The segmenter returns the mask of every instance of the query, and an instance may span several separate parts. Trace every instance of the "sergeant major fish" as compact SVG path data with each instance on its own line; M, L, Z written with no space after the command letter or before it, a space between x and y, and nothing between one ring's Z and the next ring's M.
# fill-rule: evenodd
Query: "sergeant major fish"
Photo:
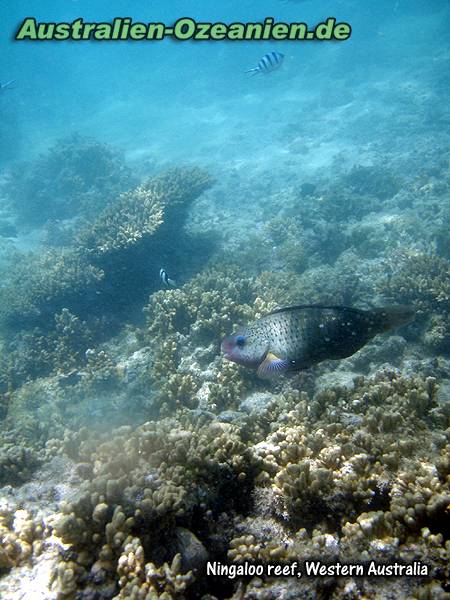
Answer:
M367 311L343 306L301 305L276 310L250 324L222 341L221 349L226 359L257 370L258 377L267 378L275 377L283 373L305 369L327 359L337 360L351 356L378 334L410 322L414 317L413 309L407 306L396 306L372 309Z
M284 54L277 52L273 51L264 55L255 67L244 72L249 73L253 76L259 74L266 74L271 72L275 70L280 67L284 59Z
M159 274L160 278L164 285L168 287L176 287L176 282L174 279L170 278L166 270L162 268L161 268L159 272Z

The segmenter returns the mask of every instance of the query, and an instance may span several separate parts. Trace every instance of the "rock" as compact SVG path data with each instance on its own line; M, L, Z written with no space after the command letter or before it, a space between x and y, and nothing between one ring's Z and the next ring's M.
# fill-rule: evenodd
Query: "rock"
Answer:
M238 421L242 419L244 415L244 413L238 411L226 410L228 411L223 411L217 416L217 420L221 422L230 423L232 423Z
M205 547L193 533L187 529L182 527L176 527L175 534L179 552L181 556L181 563L182 571L195 570L201 569L208 559L208 553Z
M438 390L436 394L436 400L439 405L448 407L450 404L450 379L443 379L439 384Z
M254 415L259 415L263 414L274 400L272 395L269 393L260 392L256 392L246 397L239 405L239 410Z
M354 380L357 376L357 374L351 371L340 371L336 370L334 371L325 373L316 379L315 386L315 391L316 393L327 389L334 386L337 386L345 388L349 390L354 390Z

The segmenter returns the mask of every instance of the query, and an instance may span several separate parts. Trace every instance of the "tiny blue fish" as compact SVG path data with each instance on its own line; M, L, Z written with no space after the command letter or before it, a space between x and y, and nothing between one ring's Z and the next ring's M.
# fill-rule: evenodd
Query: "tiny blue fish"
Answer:
M167 273L165 269L161 268L159 272L159 274L160 278L164 285L168 287L176 287L176 282L175 280L170 278Z
M251 73L252 76L259 74L266 74L278 69L281 65L284 59L284 54L277 52L273 51L264 55L260 60L255 68L246 71L246 73Z
M0 92L2 92L13 87L13 86L16 81L17 80L10 80L4 83L0 83Z

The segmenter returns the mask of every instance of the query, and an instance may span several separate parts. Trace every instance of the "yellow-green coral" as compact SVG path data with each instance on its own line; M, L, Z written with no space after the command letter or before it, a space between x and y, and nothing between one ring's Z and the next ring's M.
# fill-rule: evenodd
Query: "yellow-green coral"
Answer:
M388 298L397 302L410 303L425 314L435 311L445 314L450 307L450 266L448 261L435 254L413 253L406 253L395 265L393 274L389 278L382 281L377 288Z
M194 408L196 401L195 394L205 382L200 376L200 368L189 368L185 364L195 350L197 344L215 344L237 324L247 322L255 313L255 306L251 306L254 296L251 279L242 278L235 269L225 269L211 268L194 277L190 282L178 289L157 292L150 297L149 304L144 308L148 325L142 339L152 347L153 361L148 370L147 374L151 382L160 382L159 401L173 407L178 404ZM228 365L220 367L215 378L209 377L203 391L212 394L211 401L223 406L230 393L236 399L245 388L240 376L232 375L235 370ZM210 359L214 357L215 351L209 353ZM225 377L229 373L231 377Z
M179 420L169 419L158 422L150 422L134 430L129 427L118 428L111 439L110 434L99 437L96 441L86 435L86 430L79 432L77 445L67 440L67 449L85 464L92 464L90 475L80 488L80 496L76 502L60 504L60 513L53 522L56 533L80 555L84 556L83 561L78 560L76 572L71 563L63 561L58 570L58 585L61 590L74 589L81 584L88 571L103 569L98 561L108 563L117 573L119 586L129 592L136 585L146 591L157 593L179 593L192 578L189 573L182 576L180 572L180 557L171 556L171 569L163 563L168 551L164 549L164 542L169 532L173 532L178 518L189 520L202 498L208 503L219 494L222 504L239 502L232 492L247 479L250 466L237 428L231 425L218 423L193 424L188 418Z
M115 251L122 250L134 245L146 236L151 236L163 221L163 206L161 202L161 196L156 194L154 190L141 186L122 194L118 199L104 210L94 222L79 233L77 240L80 246L90 255L96 256Z
M3 502L0 506L0 570L3 570L18 566L31 558L32 553L35 557L39 555L41 548L40 540L44 532L44 524L38 519L34 519L32 515L26 510L9 506Z
M21 329L34 324L48 321L56 313L71 305L77 304L82 307L90 298L94 297L104 276L104 272L90 264L74 250L51 250L39 255L18 255L13 264L9 265L8 276L4 285L0 291L0 296L2 308L0 316L3 323L15 329Z
M183 574L181 570L181 556L178 554L173 557L170 566L167 562L158 568L151 562L145 563L144 550L139 538L128 538L118 562L117 571L119 578L120 593L116 598L133 598L137 600L149 598L168 600L184 597L183 593L189 585L193 582L194 578L191 571Z

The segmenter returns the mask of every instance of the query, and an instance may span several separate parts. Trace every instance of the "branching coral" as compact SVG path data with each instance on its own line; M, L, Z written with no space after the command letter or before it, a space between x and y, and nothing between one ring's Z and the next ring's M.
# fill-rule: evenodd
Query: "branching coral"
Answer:
M360 379L353 390L341 388L329 389L317 395L310 410L303 414L294 411L273 424L273 433L253 444L252 452L258 464L255 492L255 514L236 525L237 535L229 542L228 557L235 562L247 561L265 563L312 560L366 563L371 559L380 562L421 560L435 568L441 580L449 557L449 548L445 541L446 513L450 496L448 470L448 435L435 431L441 421L436 404L437 387L434 379L404 378L385 371L372 381ZM270 578L260 582L257 588L271 590ZM447 459L436 460L436 445ZM367 581L363 579L360 586L367 590ZM296 595L306 593L304 588L299 588ZM350 406L354 420L348 421ZM246 588L251 595L254 589L252 585ZM422 589L418 579L414 587Z
M85 215L94 214L125 189L129 187L132 182L130 171L125 165L121 154L113 148L95 141L77 135L57 142L47 153L28 165L17 167L12 170L6 190L11 204L21 220L33 224L40 224L51 218L56 219L72 218L81 214Z
M76 499L60 503L59 513L47 524L67 546L55 571L54 588L62 595L82 593L166 597L189 597L197 592L198 578L189 573L191 561L201 567L206 560L222 560L226 551L231 562L282 563L315 559L348 562L422 559L441 571L448 558L443 532L448 502L448 433L443 428L443 413L436 400L438 387L435 379L407 378L386 370L369 379L359 378L352 389L335 387L322 390L312 399L291 384L279 395L275 395L259 416L225 424L206 412L179 410L177 416L149 422L136 428L124 426L108 433L92 435L87 428L64 433L61 444L49 440L47 451L65 453L78 464L76 471L81 479ZM239 585L251 595L258 586L240 580ZM197 546L193 557L188 555L186 539ZM262 578L258 589L270 589L270 579ZM324 590L321 578L314 584L318 593ZM207 591L213 580L201 583ZM185 542L179 541L182 530Z
M116 598L128 598L132 597L141 598L151 597L166 600L183 597L183 593L189 585L193 582L194 578L191 571L181 574L181 558L180 554L175 555L170 565L165 562L159 569L152 562L145 564L143 548L138 538L131 538L126 544L118 562L117 570L119 577L120 594Z
M160 197L152 190L140 186L131 191L122 194L119 199L106 208L93 223L80 232L77 239L80 246L90 255L96 256L126 249L144 238L152 235L163 221L163 208Z
M234 324L241 322L250 318L252 312L249 304L254 298L251 279L241 277L237 269L216 267L207 270L196 276L187 284L181 288L174 290L157 292L150 297L149 304L144 308L148 322L148 340L157 342L166 340L169 335L176 333L184 334L191 333L194 341L207 344L218 339L230 331Z
M379 291L388 298L399 302L412 304L422 312L427 314L433 311L445 314L450 309L450 269L449 262L435 254L407 253L397 261L392 275L379 284Z
M42 522L34 519L26 510L21 509L17 510L3 502L0 506L0 570L5 570L19 565L28 560L33 552L34 556L39 554L40 547L39 540L42 536L44 528Z
M182 360L194 352L196 344L204 345L215 344L237 324L249 321L255 310L250 305L254 297L251 279L242 278L236 270L212 268L193 278L189 283L178 289L158 292L152 295L148 305L144 308L148 324L144 339L153 350L154 359L148 374L150 381L160 381L159 401L173 406L180 404L193 408L194 394L203 384L199 369L186 370L180 368ZM225 395L233 394L237 398L244 388L240 381L227 380L228 387L222 379L229 370L226 366L208 386L216 401L222 406Z
M60 313L55 315L53 330L47 331L43 329L35 328L30 331L20 332L11 338L5 346L9 351L0 362L1 368L0 380L3 386L11 385L16 386L37 376L44 377L52 373L67 373L75 368L83 365L86 360L86 351L93 343L94 333L99 333L100 328L93 322L91 329L87 324L67 309L63 309Z
M51 250L40 255L16 255L5 272L5 283L0 292L1 307L0 318L3 327L9 328L7 345L10 354L1 367L0 382L5 390L9 383L17 384L31 377L83 366L86 360L85 351L111 334L113 323L136 308L157 280L149 271L148 255L157 255L164 249L165 237L176 228L179 244L183 239L182 227L186 212L194 198L211 184L209 176L200 169L175 169L148 181L145 185L123 194L80 232L73 245L63 250ZM161 237L154 237L158 228L162 228ZM156 273L160 265L153 265Z
M368 194L380 200L385 200L393 196L400 188L400 181L389 172L385 167L365 166L354 166L350 172L343 177L343 182L350 190L356 194L364 195Z
M53 320L54 315L66 308L77 307L78 312L84 312L89 304L93 302L105 273L90 264L74 250L52 250L39 255L18 255L16 263L10 266L9 277L0 291L2 309L0 314L3 325L9 326L14 330L28 328L33 325L49 325Z

